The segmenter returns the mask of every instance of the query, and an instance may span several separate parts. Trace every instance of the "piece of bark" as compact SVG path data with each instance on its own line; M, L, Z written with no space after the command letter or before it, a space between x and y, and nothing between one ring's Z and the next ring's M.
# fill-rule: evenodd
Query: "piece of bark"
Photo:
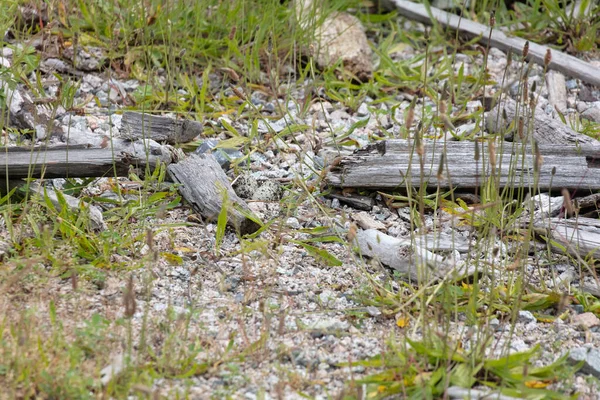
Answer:
M454 29L470 38L478 38L479 42L499 49L505 52L511 51L517 54L521 54L526 41L520 38L508 36L499 30L494 28L490 36L490 27L467 19L467 18L430 7L431 15L442 27ZM559 71L564 74L594 85L600 88L600 74L597 67L577 58L553 49L551 51L552 57L547 69ZM424 5L405 0L388 0L387 3L393 3L399 14L416 21L431 25L430 14ZM550 48L530 42L526 59L543 66L546 53Z
M0 177L11 179L34 178L100 177L105 176L127 176L130 166L155 168L159 163L169 164L174 161L175 152L167 146L162 146L150 140L130 142L125 140L116 139L102 148L90 148L84 145L71 146L67 145L60 145L52 147L41 146L32 148L22 147L16 147L0 148L0 159L4 160L0 168Z
M580 216L584 216L595 217L600 216L600 193L597 193L579 198L573 200L575 207L578 211Z
M168 166L168 172L173 181L182 184L179 188L181 194L204 219L216 221L223 206L223 191L226 192L228 203L227 208L228 218L227 223L243 234L252 233L259 229L260 225L246 215L253 215L245 202L237 196L231 186L229 180L212 154L206 154L198 155L192 154L188 158Z
M475 142L431 141L424 141L424 168L421 172L419 157L414 148L414 144L406 140L399 139L383 141L367 146L350 156L342 157L337 165L327 173L326 178L330 185L340 188L361 188L375 190L393 189L407 189L408 183L413 188L425 185L429 188L468 188L473 189L480 186L484 180L492 176L488 146L477 143L479 150L479 159L475 161ZM532 148L518 143L505 142L496 146L496 159L495 174L499 189L506 186L517 187L536 187L544 190L561 189L600 190L600 163L597 158L600 153L600 146L539 145L542 162L538 175L535 171L536 157ZM445 166L439 181L437 173L443 153Z
M468 269L465 265L457 266L454 260L438 255L429 250L435 250L435 246L427 246L426 238L415 238L415 240L394 238L377 230L358 230L355 240L355 244L358 248L361 255L376 259L385 265L397 271L412 281L425 281L442 279L454 274L454 280L471 275L474 269Z
M567 98L566 83L564 75L562 73L555 71L549 71L546 75L546 84L548 92L548 98L549 102L555 109L564 114L567 110Z
M584 282L581 286L581 290L584 292L591 294L596 297L600 299L600 285L596 282Z
M534 227L537 233L544 236L550 241L553 251L562 254L566 251L570 254L583 258L585 258L591 255L596 259L600 259L600 220L596 219L579 217L574 219L554 218L543 220L534 221Z
M371 78L374 70L371 50L363 27L358 18L343 12L335 12L323 20L320 8L320 2L311 0L297 0L295 3L297 18L303 28L308 29L313 24L320 24L314 30L314 37L313 42L307 50L309 56L314 57L317 64L320 68L330 67L341 61L345 69L363 82Z
M486 121L489 133L502 133L507 140L522 141L528 141L532 138L540 144L546 143L553 144L560 144L593 143L600 144L600 142L588 136L578 133L557 119L554 119L549 116L540 108L536 108L535 112L531 116L530 108L522 105L518 106L516 101L505 97L501 102L494 107L488 114ZM518 122L512 123L517 118L523 121L523 138L518 133Z
M360 228L367 230L371 229L380 230L385 230L386 226L382 222L377 220L366 212L360 212L351 214L351 218L357 223Z
M124 112L122 120L121 136L131 140L144 139L151 139L160 142L164 142L171 144L185 143L191 141L203 132L202 124L196 121L179 119L135 112Z
M343 195L337 194L331 194L327 196L332 198L337 199L342 203L346 204L351 207L360 210L367 211L371 211L373 207L374 203L374 199L371 197L352 194Z

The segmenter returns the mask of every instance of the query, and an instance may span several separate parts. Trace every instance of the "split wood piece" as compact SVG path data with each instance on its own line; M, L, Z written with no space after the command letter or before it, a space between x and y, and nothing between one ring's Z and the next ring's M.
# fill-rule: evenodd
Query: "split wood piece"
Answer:
M579 210L578 213L579 216L594 218L595 217L600 217L600 193L596 193L583 197L574 199L575 208Z
M600 298L600 284L596 282L586 282L582 284L581 285L581 290L584 292L591 294L595 297Z
M566 82L565 78L563 74L557 71L549 71L546 75L546 85L548 92L548 100L551 105L559 112L564 114L567 110L567 97Z
M430 251L439 249L436 240L431 240L423 237L417 238L413 242L409 239L398 239L373 229L359 230L355 239L355 244L358 248L361 255L376 259L385 265L397 271L411 281L419 282L449 278L456 280L470 276L474 272L474 268L469 269L465 266L457 266L452 258L445 258ZM444 250L448 250L447 242L445 246L440 246Z
M335 12L323 20L321 13L321 2L312 0L296 0L295 5L297 18L301 26L306 29L313 24L320 24L314 30L314 36L313 43L304 51L309 56L315 57L315 61L320 68L332 67L341 60L344 69L356 76L359 80L366 81L371 77L374 69L371 50L363 27L359 19L349 14L342 12Z
M243 234L253 233L259 229L260 225L247 216L253 215L245 202L236 195L227 177L212 154L204 154L200 155L192 154L188 158L168 166L168 172L173 181L182 184L179 188L181 194L204 219L216 221L223 206L223 191L226 191L228 202L228 224Z
M419 158L411 141L397 139L378 142L357 151L353 155L341 158L340 162L327 173L326 177L329 184L339 188L361 188L375 190L389 189L394 190L418 187L424 184L429 188L476 188L492 175L490 165L488 145L476 142L447 142L445 147L443 142L424 142L424 167L421 173ZM532 149L521 144L504 142L502 147L496 147L496 159L495 176L497 176L499 187L536 187L543 190L559 189L600 190L600 162L597 162L600 154L600 146L538 145L543 159L536 185L534 167L536 159ZM438 182L437 173L443 153L445 166L441 178ZM479 159L475 162L475 145L479 146Z
M534 222L534 227L537 233L549 238L553 251L564 255L565 248L568 253L578 257L585 258L591 255L596 259L600 259L600 220L596 219L579 217L575 219L553 218Z
M0 168L0 177L8 177L8 179L37 178L99 177L108 176L127 176L130 166L155 168L159 163L169 164L174 161L175 152L167 146L162 146L152 141L136 141L114 140L111 145L104 148L92 148L80 145L60 145L53 147L36 147L32 148L20 147L10 147L0 148L0 159L4 160Z
M521 55L526 41L520 38L508 36L499 30L495 28L490 35L490 27L444 11L431 7L431 16L424 5L405 0L388 0L388 3L393 3L399 14L416 21L431 25L431 17L442 26L456 30L471 38L478 38L479 42L499 49L505 52L511 51ZM580 79L587 83L600 87L600 74L597 67L577 58L552 49L552 58L547 68L558 71L572 77ZM526 59L544 66L544 58L549 47L536 44L530 42L528 54Z
M553 144L574 144L578 143L587 144L596 144L600 146L600 142L588 136L578 133L557 119L553 119L540 108L536 109L532 116L529 107L521 105L517 108L517 102L509 98L505 98L489 112L487 120L487 127L489 132L494 133L504 133L506 139L517 141L529 141L531 137L540 144L546 143ZM516 117L523 120L523 130L524 136L522 140L517 133L518 127L518 123L513 123Z
M201 123L196 121L154 115L135 112L124 112L122 120L122 124L121 135L129 140L150 139L160 142L164 142L171 144L185 143L191 141L203 132L203 127Z
M352 194L342 195L344 194L331 194L327 196L332 198L337 199L342 203L346 204L351 207L359 210L370 211L372 210L374 203L374 199L371 197Z

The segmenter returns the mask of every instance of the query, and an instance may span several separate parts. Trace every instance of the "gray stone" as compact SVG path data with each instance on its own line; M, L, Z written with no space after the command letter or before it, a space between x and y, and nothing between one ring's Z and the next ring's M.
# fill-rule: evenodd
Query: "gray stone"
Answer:
M585 373L590 374L597 378L600 378L600 350L591 348L579 347L570 350L568 357L569 362L574 365L579 363L582 361L584 362L582 367L580 371Z
M567 80L565 84L567 89L570 90L576 89L578 86L577 81L574 79L569 79L571 80Z
M596 106L591 107L586 110L582 113L581 114L582 117L595 122L600 122L600 106L596 105Z
M529 311L519 311L518 321L524 323L536 323L537 321L534 315Z

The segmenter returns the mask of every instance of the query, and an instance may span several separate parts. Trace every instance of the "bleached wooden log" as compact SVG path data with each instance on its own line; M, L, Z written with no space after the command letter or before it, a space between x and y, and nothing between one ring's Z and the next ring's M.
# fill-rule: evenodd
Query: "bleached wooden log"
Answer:
M185 200L189 202L198 213L205 219L215 221L220 213L223 206L224 192L226 193L227 201L228 225L232 226L242 234L254 233L261 226L247 215L253 215L245 202L236 195L227 177L213 155L207 153L200 155L193 154L177 163L168 166L168 172L173 181L181 184L179 191Z
M596 259L600 259L600 220L596 219L579 217L571 219L557 218L551 218L547 220L542 220L534 222L534 227L538 233L545 235L548 239L554 251L563 255L566 250L570 254L584 258L591 255Z
M490 35L490 27L470 20L464 17L453 14L431 7L431 16L442 26L456 30L470 38L478 38L479 42L499 49L506 52L512 51L517 54L521 54L526 41L517 37L510 37L498 29L494 29ZM548 68L578 79L590 84L600 87L600 75L597 68L584 61L556 50L552 49L552 58ZM424 5L405 0L389 0L386 2L394 5L399 14L413 20L432 25L428 10ZM530 42L527 59L543 66L546 52L551 48Z
M452 257L445 258L430 251L438 249L435 240L429 240L425 237L418 237L413 240L395 238L374 229L358 230L355 240L355 244L358 248L361 255L376 259L385 265L397 271L412 281L429 281L451 277L453 273L455 280L473 273L474 269L469 269L464 265L458 267ZM443 250L448 250L447 246L442 246Z
M124 112L122 122L121 135L129 140L150 139L160 142L164 142L171 144L185 143L191 141L203 132L203 127L201 123L196 121L175 118L135 112Z
M571 145L579 143L584 144L595 144L600 145L600 142L588 136L578 133L557 119L552 118L544 112L541 108L537 108L532 115L530 108L522 105L518 106L516 101L508 98L503 98L501 102L490 111L486 120L488 130L492 133L504 133L506 139L517 141L528 141L532 138L540 144L566 144ZM521 118L523 122L523 138L518 133L518 122Z
M326 176L328 183L334 187L347 188L362 188L375 190L392 189L405 189L409 183L411 187L419 187L425 185L430 188L476 188L492 175L497 179L499 187L536 187L543 190L560 189L600 190L600 146L539 145L542 162L539 173L535 172L536 157L532 149L521 144L504 142L496 148L496 165L494 171L490 165L489 146L473 142L424 142L424 159L422 172L419 158L411 141L397 139L382 141L359 150L350 156L342 157L338 165L332 168ZM437 174L444 153L444 167L439 181ZM475 160L475 145L479 147L479 159Z
M110 143L106 143L105 147L91 148L84 145L60 145L51 147L43 146L30 148L24 147L14 147L0 148L0 159L2 163L0 167L0 177L8 177L8 179L37 178L99 177L106 176L127 176L130 166L155 168L159 163L169 164L173 161L174 153L168 146L162 146L150 140L133 142L115 139Z

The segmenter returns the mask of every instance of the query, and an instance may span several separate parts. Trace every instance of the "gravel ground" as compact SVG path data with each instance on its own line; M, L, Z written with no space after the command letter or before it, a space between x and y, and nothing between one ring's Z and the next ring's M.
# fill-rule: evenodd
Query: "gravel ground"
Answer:
M353 221L362 218L394 237L409 238L412 229L405 209L390 211L381 202L366 214L319 195L309 196L292 183L300 177L309 185L318 185L319 174L332 159L331 137L347 132L352 125L370 116L365 126L355 129L351 136L362 147L383 130L397 137L412 96L400 93L396 97L397 108L367 98L354 111L326 97L315 100L304 114L299 109L306 90L312 90L309 82L303 86L290 85L288 100L272 100L259 91L245 93L266 118L257 124L260 134L278 133L290 124L304 124L313 128L272 141L250 157L250 168L241 178L232 170L228 171L239 195L248 199L251 209L265 221L276 220L282 226L278 233L272 230L260 235L261 244L251 251L243 251L239 239L228 230L216 257L216 224L189 224L191 209L183 206L148 221L156 228L152 248L145 244L142 253L172 253L182 258L181 265L171 265L163 256L134 272L137 309L132 319L134 337L139 339L142 325L151 324L149 343L157 345L169 339L160 324L169 324L203 348L197 359L216 360L231 346L235 350L251 347L255 350L242 360L222 361L192 380L162 379L155 382L153 389L171 399L175 390L196 398L233 396L242 399L267 398L337 398L347 382L366 376L365 367L340 367L340 363L363 360L386 351L386 342L406 335L418 339L422 333L416 324L401 329L395 320L357 300L357 290L372 290L370 281L387 282L391 271L360 259L346 242L318 244L343 262L341 266L329 266L313 257L305 248L291 241L309 238L306 228L327 227L344 238ZM467 350L480 333L491 337L486 354L497 355L507 346L512 351L526 351L538 345L543 349L540 365L550 363L570 349L597 348L600 344L599 320L582 321L583 309L573 307L573 316L566 321L540 322L529 311L521 311L514 327L496 318L478 332L460 316L439 333L455 338ZM49 139L50 143L64 143L68 131L72 143L101 142L105 136L120 136L121 116L115 113L141 84L134 80L107 79L104 74L93 70L94 51L85 54L91 71L82 71L77 101L93 96L100 101L89 100L82 116L60 108L54 116L54 128L49 131L44 123L31 126L35 133L30 139L4 134L5 145L26 144ZM63 324L77 326L97 312L108 318L121 316L127 273L109 270L105 284L100 288L83 281L75 292L70 281L48 276L44 288L25 283L0 295L0 304L10 318L29 307L47 316L49 298L54 300ZM600 91L567 77L566 116L578 112L600 123ZM507 62L505 53L491 48L488 68L493 80L504 83L514 95L520 64L514 61L504 79ZM540 258L532 257L524 270L531 285L555 285L554 277L574 270L572 265L566 264L539 270ZM600 370L578 373L563 390L579 392L581 398L600 398L597 381ZM65 73L67 67L54 58L43 59L42 83L51 97L59 88L50 72ZM529 82L536 82L541 91L540 106L550 115L557 113L549 101L542 68L532 65ZM205 121L207 126L221 127L224 120L245 135L251 130L251 121L222 116L219 120ZM465 73L482 65L482 57L458 53L455 61L465 63ZM417 103L416 115L435 112L436 104L428 100ZM95 195L111 196L102 178L89 189ZM212 75L210 84L216 88L232 86L222 76ZM392 55L396 61L415 56L410 48ZM3 64L11 63L12 49L2 48ZM476 128L471 120L456 128L463 133ZM117 345L111 349L111 358L118 360L123 350ZM478 100L467 103L467 113L483 106ZM281 105L287 110L284 118L272 119ZM498 261L503 268L513 262L500 254ZM114 263L131 261L115 253ZM500 83L489 87L490 94L499 89ZM430 216L429 227L441 222ZM225 96L233 94L231 87L221 94ZM482 286L494 283L482 278ZM571 284L579 284L577 273ZM591 61L600 68L600 61Z

